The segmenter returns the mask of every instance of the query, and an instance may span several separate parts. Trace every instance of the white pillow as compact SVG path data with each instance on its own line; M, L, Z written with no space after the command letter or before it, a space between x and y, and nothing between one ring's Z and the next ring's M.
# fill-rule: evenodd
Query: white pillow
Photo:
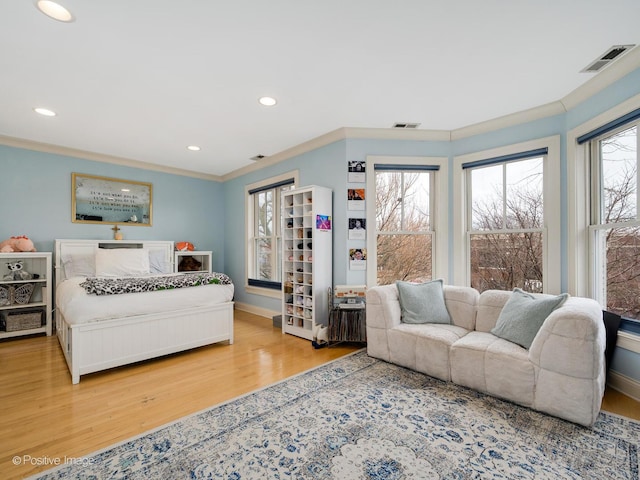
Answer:
M96 276L118 277L146 275L150 274L149 251L146 249L128 249L124 248L106 249L99 248L96 250L95 263L95 272Z
M64 270L65 277L69 278L77 276L88 277L95 275L95 259L93 254L78 254L76 255L63 255L61 259Z
M170 262L166 258L165 251L157 250L149 250L149 254L150 270L152 274L161 274L172 273L172 266Z

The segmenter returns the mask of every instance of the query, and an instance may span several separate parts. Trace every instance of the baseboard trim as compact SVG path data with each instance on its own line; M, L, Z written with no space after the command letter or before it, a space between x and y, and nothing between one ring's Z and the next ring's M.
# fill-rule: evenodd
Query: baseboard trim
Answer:
M612 388L622 393L639 402L640 402L640 383L636 380L614 371L610 371L609 373L607 385Z
M279 311L274 311L249 304L240 302L235 302L235 308L240 310L260 316L268 318L270 321L274 316L282 313Z

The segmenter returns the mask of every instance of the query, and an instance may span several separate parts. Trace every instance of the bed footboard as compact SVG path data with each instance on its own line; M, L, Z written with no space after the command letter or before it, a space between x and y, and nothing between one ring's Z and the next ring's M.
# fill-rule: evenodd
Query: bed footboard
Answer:
M60 314L56 316L58 338L70 371L73 385L79 383L81 375L99 371L223 341L233 342L233 302L226 302L212 306L191 308L179 311L123 318L78 325L69 325Z

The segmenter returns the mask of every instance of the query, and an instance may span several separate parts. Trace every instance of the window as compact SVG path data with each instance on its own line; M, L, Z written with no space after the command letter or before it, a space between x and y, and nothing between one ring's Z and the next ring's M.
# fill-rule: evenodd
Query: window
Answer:
M282 192L294 188L297 175L288 174L283 176L274 178L252 185L247 188L247 282L247 286L277 290L281 289L281 196Z
M590 237L591 283L595 298L609 310L625 317L636 319L640 318L640 242L640 220L638 204L638 132L640 121L636 120L605 132L589 141L591 190L590 217Z
M398 171L376 169L376 226L377 248L377 284L390 284L397 280L423 282L432 279L432 250L433 245L430 221L431 201L430 192L432 188L433 172L404 170Z
M543 292L543 240L544 236L543 219L543 162L546 152L531 152L521 155L529 158L503 161L496 159L485 165L482 161L462 166L467 169L469 192L467 197L470 270L471 286L481 291L490 289L511 290L516 287L532 292Z
M370 204L367 218L375 218L375 229L368 238L369 260L369 284L390 284L398 280L417 282L424 282L436 277L443 278L446 270L446 240L436 241L437 235L446 235L446 214L436 215L435 205L441 197L446 204L446 172L440 172L443 165L446 171L446 160L409 157L394 159L378 158L367 170L367 176L373 171L371 179L376 201ZM439 255L435 254L436 245L442 245ZM438 196L439 191L443 193L444 197Z
M481 291L491 289L510 290L518 288L534 293L561 293L560 241L560 137L554 136L454 158L454 185L458 188L454 193L454 226L454 263L456 284L469 285Z

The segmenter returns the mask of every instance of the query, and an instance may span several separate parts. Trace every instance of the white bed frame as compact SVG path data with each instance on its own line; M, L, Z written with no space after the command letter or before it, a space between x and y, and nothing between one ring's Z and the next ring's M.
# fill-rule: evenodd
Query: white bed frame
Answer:
M206 307L197 307L171 312L132 316L85 324L72 325L67 322L56 307L55 318L57 335L71 375L73 384L78 384L82 375L190 349L228 340L229 344L233 344L233 301ZM164 252L167 264L173 265L174 253L174 243L170 241L61 240L55 240L55 272L56 286L65 279L61 258L67 254L93 254L100 244L108 244L117 243L123 245L142 244L142 248Z

